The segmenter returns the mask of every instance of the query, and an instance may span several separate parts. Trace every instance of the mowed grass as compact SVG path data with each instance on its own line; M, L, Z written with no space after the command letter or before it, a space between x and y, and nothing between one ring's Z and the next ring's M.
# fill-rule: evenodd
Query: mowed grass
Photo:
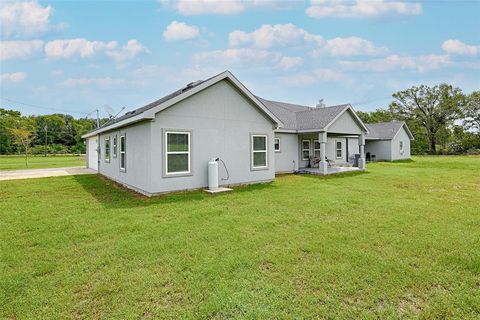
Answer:
M81 166L85 166L85 156L72 155L67 156L63 155L48 156L46 157L38 155L36 156L28 156L28 167L26 164L24 156L0 156L0 170L4 170L6 171L11 170L26 169L49 168L70 167Z
M98 176L75 176L0 182L0 318L86 318L119 319L142 318L236 318L259 319L337 318L350 319L386 318L436 318L479 319L480 312L480 157L417 157L411 162L369 164L367 173L325 177L293 175L279 176L274 183L237 188L234 192L212 196L198 191L148 199L120 189Z

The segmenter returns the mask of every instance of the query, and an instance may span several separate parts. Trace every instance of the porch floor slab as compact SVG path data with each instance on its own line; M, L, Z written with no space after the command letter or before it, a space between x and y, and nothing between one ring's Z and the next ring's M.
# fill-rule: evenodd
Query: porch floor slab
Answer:
M357 171L361 171L361 169L357 167L330 167L327 169L327 173L326 175L349 172ZM319 169L320 168L302 168L297 171L297 173L303 174L324 175Z

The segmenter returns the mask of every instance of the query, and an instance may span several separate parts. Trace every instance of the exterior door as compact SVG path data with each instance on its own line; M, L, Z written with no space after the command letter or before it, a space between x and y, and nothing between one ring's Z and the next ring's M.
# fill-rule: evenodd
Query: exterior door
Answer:
M97 136L88 138L87 143L87 167L91 169L99 171L98 170L98 137Z

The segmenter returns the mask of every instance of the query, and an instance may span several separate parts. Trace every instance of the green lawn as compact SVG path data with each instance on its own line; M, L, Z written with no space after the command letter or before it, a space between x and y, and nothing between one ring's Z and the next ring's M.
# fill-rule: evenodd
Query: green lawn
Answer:
M98 176L75 176L0 182L0 318L37 319L74 318L128 319L135 318L259 318L344 318L348 319L383 318L436 318L479 319L480 312L480 157L417 157L411 162L368 164L369 172L331 177L289 175L278 177L275 183L238 188L234 192L212 196L198 191L148 199L119 189Z
M25 169L48 168L68 167L81 166L85 166L85 156L71 156L58 155L54 156L28 156L28 168L26 165L24 156L0 156L0 170L10 170Z

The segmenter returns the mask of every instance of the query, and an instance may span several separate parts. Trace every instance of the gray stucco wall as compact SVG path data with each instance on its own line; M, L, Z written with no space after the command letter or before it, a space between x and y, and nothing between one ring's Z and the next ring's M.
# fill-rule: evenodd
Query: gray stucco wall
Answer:
M354 118L354 117L350 111L347 111L342 114L334 123L332 123L328 129L329 134L330 133L353 134L359 134L362 132L362 128L359 125Z
M298 134L280 133L275 133L275 138L280 138L280 152L275 152L275 170L277 173L286 172L292 172L298 169L298 162L299 158L298 149Z
M366 140L365 149L365 153L370 152L371 155L375 155L376 156L376 160L380 161L383 160L389 161L392 159L391 152L391 140Z
M151 163L150 177L151 181L149 192L154 193L159 193L177 190L200 188L207 186L207 163L212 158L219 157L224 161L228 169L230 176L228 180L221 180L227 176L223 164L219 162L219 185L229 185L249 183L273 180L275 175L275 159L273 150L274 126L272 122L234 87L228 81L224 80L196 94L157 114L150 127L151 145L150 159ZM191 156L192 176L163 177L164 156L163 151L163 138L162 134L164 129L185 130L191 130ZM251 170L250 134L264 134L268 136L268 168L260 170Z
M126 185L140 191L148 191L150 188L150 176L148 173L150 157L150 122L143 122L138 124L105 133L99 134L100 152L99 170L98 172L118 182ZM126 166L125 171L120 171L120 136L125 134L126 138ZM110 162L105 162L105 138L110 137ZM114 157L113 146L113 138L117 136L117 157Z
M392 155L391 159L393 160L397 160L410 159L411 155L410 148L411 143L409 136L403 126L392 141L391 152ZM403 152L400 152L400 141L403 141L404 149L403 147Z

